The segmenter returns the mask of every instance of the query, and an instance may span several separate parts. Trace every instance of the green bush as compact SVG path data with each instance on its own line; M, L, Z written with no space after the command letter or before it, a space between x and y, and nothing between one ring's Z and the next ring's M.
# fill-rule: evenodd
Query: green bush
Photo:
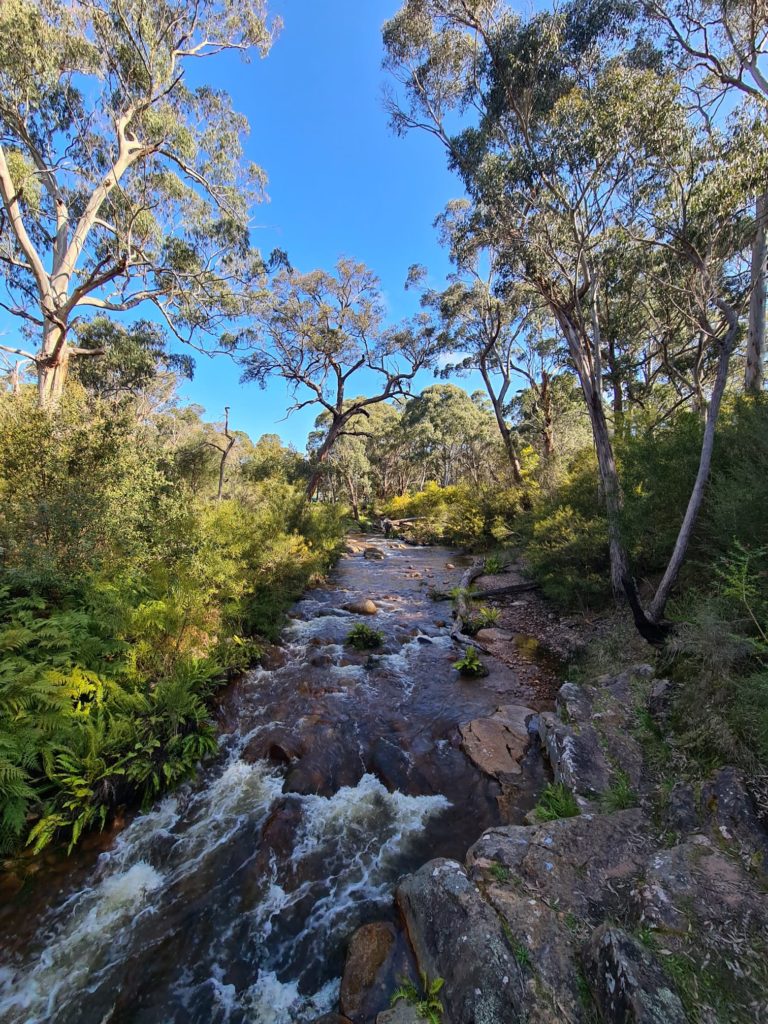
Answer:
M459 672L462 676L473 678L483 677L489 674L487 669L480 659L478 654L475 648L470 646L466 650L462 658L453 663L453 668Z
M347 644L359 650L370 650L379 648L382 644L384 637L383 633L363 623L359 623L352 628L348 634L346 640Z
M258 652L258 637L274 638L287 608L313 578L326 570L342 541L341 517L335 508L308 509L300 486L289 482L282 460L272 461L275 476L252 479L233 466L227 498L214 501L216 474L203 474L194 459L189 477L179 456L205 428L194 413L181 415L167 439L163 421L138 418L129 403L116 405L91 399L75 384L52 414L38 411L32 394L0 395L0 848L4 853L27 841L39 849L59 835L73 845L87 828L102 827L119 804L146 803L190 774L216 746L208 709L213 689L232 672L244 669Z
M573 793L562 783L546 785L533 812L535 819L540 822L544 822L579 815L580 811Z
M522 488L476 487L466 484L439 487L435 482L429 482L422 491L393 498L384 506L383 514L392 519L416 519L403 528L408 537L420 543L443 543L478 549L507 541L513 536L521 510L529 500L528 491Z

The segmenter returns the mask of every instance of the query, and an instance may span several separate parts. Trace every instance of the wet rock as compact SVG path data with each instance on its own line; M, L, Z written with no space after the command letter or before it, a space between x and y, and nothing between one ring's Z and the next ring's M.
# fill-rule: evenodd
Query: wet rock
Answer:
M24 888L24 879L17 874L10 872L5 872L0 875L0 895L4 901L13 899Z
M370 599L363 599L365 600L351 602L347 603L342 606L344 610L357 614L368 615L375 615L378 611L378 606Z
M521 972L505 938L499 917L484 899L461 865L453 861L438 859L427 863L414 874L406 877L397 889L397 902L405 918L408 934L420 969L431 980L441 976L446 981L440 997L449 1009L446 1018L453 1024L476 1024L481 1021L499 1024L517 1024L520 1017Z
M324 653L320 653L310 657L309 664L314 667L329 667L334 664L334 659L330 654Z
M340 1010L355 1024L363 1024L388 1007L394 971L387 969L396 945L395 927L385 922L375 922L363 926L354 933L350 942L340 989Z
M712 779L703 786L701 796L702 811L711 816L717 839L738 849L745 863L763 873L768 873L768 835L758 816L755 803L747 789L744 774L734 767L725 767L716 772Z
M276 645L268 644L261 647L261 653L259 659L259 663L262 668L272 671L283 667L287 663L288 657L284 649Z
M377 547L370 546L363 549L363 558L371 560L384 560L385 556L383 552Z
M585 954L585 970L603 1020L612 1024L687 1024L688 1019L681 1002L657 961L635 940L620 928L603 925L594 931Z
M327 1013L313 1020L310 1024L352 1024L352 1022L346 1017L336 1013Z
M521 705L507 705L497 710L490 718L476 719L459 727L462 739L462 748L471 761L487 774L499 778L509 775L518 775L522 772L521 763L530 741L527 725L528 720L534 713L532 709Z
M268 759L276 763L287 764L301 757L304 752L304 747L301 737L282 727L276 727L260 733L251 740L245 747L240 756L243 761L250 764L260 760Z

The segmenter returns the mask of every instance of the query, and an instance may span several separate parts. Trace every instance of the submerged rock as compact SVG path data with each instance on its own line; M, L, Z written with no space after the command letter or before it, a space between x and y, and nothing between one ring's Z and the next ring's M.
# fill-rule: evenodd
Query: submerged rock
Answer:
M361 927L353 934L348 950L340 991L340 1010L355 1024L365 1024L380 1011L388 1008L391 993L397 971L393 963L396 944L395 928L387 922L375 922Z

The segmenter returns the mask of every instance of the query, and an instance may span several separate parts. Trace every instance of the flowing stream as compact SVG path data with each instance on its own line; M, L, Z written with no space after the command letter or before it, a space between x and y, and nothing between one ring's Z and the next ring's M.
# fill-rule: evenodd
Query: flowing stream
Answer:
M61 1024L302 1024L335 1007L348 937L362 922L395 917L392 896L397 878L435 856L461 857L484 828L503 820L520 820L542 782L542 765L533 749L513 798L469 762L459 747L457 724L493 712L499 704L531 700L510 669L490 660L491 675L477 682L463 682L451 666L460 651L449 636L450 603L430 600L429 584L445 591L459 582L461 562L447 549L406 547L380 538L369 542L385 556L380 561L348 553L325 585L300 601L267 668L255 669L229 688L220 701L221 755L192 783L169 796L101 845L66 860L48 855L32 884L1 910L0 1022L14 1024L52 1021ZM343 642L351 627L361 620L385 633L384 645L373 654L354 652ZM360 616L342 606L370 597L377 603L377 615Z

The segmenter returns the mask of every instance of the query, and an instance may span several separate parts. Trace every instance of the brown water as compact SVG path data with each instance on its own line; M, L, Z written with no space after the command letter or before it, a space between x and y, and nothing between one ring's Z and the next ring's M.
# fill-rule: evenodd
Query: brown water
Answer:
M397 878L434 856L461 857L483 829L502 820L520 820L542 782L542 765L534 749L527 760L518 792L501 794L499 785L473 767L458 747L457 724L491 712L500 704L531 699L507 668L488 659L490 675L478 682L463 682L450 665L460 654L449 635L450 604L429 599L428 586L444 591L457 584L461 570L444 567L457 557L443 548L408 548L380 539L372 541L386 556L380 561L345 555L328 585L299 601L271 670L257 668L231 687L221 701L222 754L195 782L163 800L149 813L136 817L103 853L82 853L64 865L53 861L0 917L5 961L0 969L0 1021L16 1024L50 1021L62 1024L295 1024L310 1020L335 1005L346 943L359 923L394 915L392 895ZM385 633L384 645L374 655L353 652L343 643L351 627L361 620ZM378 615L363 617L343 610L343 604L370 597L379 605Z

